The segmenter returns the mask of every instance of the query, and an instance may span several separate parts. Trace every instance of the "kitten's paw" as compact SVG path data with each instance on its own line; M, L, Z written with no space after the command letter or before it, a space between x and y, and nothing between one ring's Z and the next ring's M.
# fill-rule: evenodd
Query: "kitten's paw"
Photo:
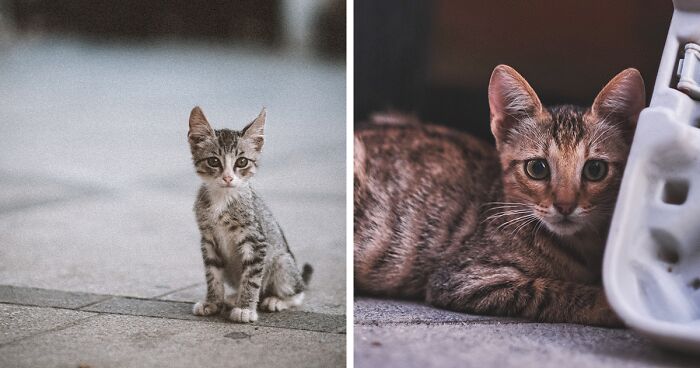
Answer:
M278 298L274 296L271 296L264 299L259 307L263 310L274 312L285 310L289 308L288 304L285 300Z
M220 307L218 304L205 301L198 301L193 307L193 314L199 316L208 316L216 314L220 311Z
M242 323L255 322L258 318L257 312L253 309L234 307L231 311L230 315L230 319L235 322Z

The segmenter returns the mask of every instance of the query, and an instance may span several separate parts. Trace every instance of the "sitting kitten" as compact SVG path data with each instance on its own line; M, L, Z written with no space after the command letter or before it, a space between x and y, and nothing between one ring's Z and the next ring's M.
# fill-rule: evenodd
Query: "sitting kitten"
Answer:
M645 103L644 84L638 71L629 68L612 79L598 95L590 109L571 106L543 107L536 94L523 77L510 67L502 65L495 68L489 86L492 131L496 140L496 149L468 135L439 126L425 125L395 117L376 120L374 126L355 133L354 180L354 276L356 289L370 294L424 299L436 306L469 313L524 317L543 322L567 322L609 326L622 324L608 304L601 285L601 264L608 228L638 116Z
M231 300L230 319L236 322L253 322L257 320L258 301L262 298L261 308L270 311L279 311L301 304L313 268L306 264L300 273L281 228L261 199L247 182L255 174L264 140L263 129L265 121L265 110L252 122L240 131L224 129L213 131L199 107L195 107L190 114L188 139L196 172L203 179L194 208L201 237L201 247L207 284L206 299L195 304L192 311L196 315L210 315L218 313L224 304L224 281L236 289L236 295Z

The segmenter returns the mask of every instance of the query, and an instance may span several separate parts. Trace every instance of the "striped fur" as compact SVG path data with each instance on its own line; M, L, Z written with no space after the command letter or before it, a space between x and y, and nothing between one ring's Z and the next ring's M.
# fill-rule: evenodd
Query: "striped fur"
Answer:
M194 208L198 226L201 233L201 248L207 285L206 299L195 304L192 312L197 315L210 315L218 313L224 305L224 282L236 289L236 295L230 301L231 306L230 319L236 322L253 322L257 320L258 305L265 310L276 311L299 305L303 299L303 294L313 269L308 264L300 271L280 227L262 200L249 184L258 166L258 161L264 140L265 111L241 131L222 129L213 131L199 107L195 107L191 114L188 138L196 172L203 179Z
M607 303L601 285L601 261L608 227L637 117L644 101L644 87L639 74L633 70L625 70L602 90L590 110L567 105L545 109L528 83L511 68L499 65L494 72L488 89L492 115L491 126L497 143L496 148L465 134L434 125L422 125L398 116L379 119L368 128L355 132L354 181L354 274L356 290L361 293L409 298L422 298L436 306L469 313L524 317L543 322L566 322L613 326L621 323ZM597 182L585 179L582 173L583 165L590 159L604 160L608 165L607 176ZM525 173L525 165L529 159L545 159L552 171L545 180L534 180ZM571 202L572 213L561 212L561 201ZM631 101L632 106L614 105L611 100ZM605 106L605 115L595 106Z

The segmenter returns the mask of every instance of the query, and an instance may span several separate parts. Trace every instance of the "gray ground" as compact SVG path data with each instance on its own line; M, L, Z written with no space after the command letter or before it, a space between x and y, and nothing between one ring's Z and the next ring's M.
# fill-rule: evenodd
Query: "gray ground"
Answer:
M418 302L355 297L354 308L354 360L356 368L385 367L556 367L599 367L700 367L700 357L662 350L651 344L647 339L628 329L610 329L569 324L544 324L515 319L471 315L436 309Z
M0 366L202 366L344 366L345 360L345 65L296 55L246 48L177 44L141 45L105 45L41 39L26 40L0 48L0 349ZM220 318L196 318L190 314L191 303L204 295L204 278L195 222L191 209L198 182L192 169L186 139L188 111L196 104L201 105L214 127L241 127L255 117L262 106L267 106L266 145L255 185L281 223L298 260L313 264L315 271L305 305L299 310L262 315L257 325L237 325Z

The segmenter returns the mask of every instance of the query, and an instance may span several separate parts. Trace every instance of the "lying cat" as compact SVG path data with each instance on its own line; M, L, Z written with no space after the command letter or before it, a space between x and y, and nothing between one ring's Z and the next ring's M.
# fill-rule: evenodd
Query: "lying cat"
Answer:
M199 107L195 107L190 115L188 139L196 172L203 180L194 208L201 237L201 248L205 269L207 292L206 299L195 304L193 308L193 314L204 316L219 313L224 303L224 281L236 289L236 295L226 300L232 307L230 319L236 322L253 322L257 320L258 301L262 298L261 308L273 312L300 305L313 269L307 263L300 273L281 228L256 192L251 188L248 181L255 174L264 139L265 110L252 122L240 131L224 129L213 130Z
M518 316L544 322L566 322L617 327L621 322L609 306L601 285L601 264L608 228L638 116L645 104L644 83L637 69L627 69L616 76L602 89L589 109L567 105L545 108L534 91L521 75L508 66L500 65L492 73L489 88L492 132L496 140L496 148L463 133L392 116L376 119L373 126L355 133L354 174L354 278L357 291L370 294L424 299L432 305L462 312L506 316Z

